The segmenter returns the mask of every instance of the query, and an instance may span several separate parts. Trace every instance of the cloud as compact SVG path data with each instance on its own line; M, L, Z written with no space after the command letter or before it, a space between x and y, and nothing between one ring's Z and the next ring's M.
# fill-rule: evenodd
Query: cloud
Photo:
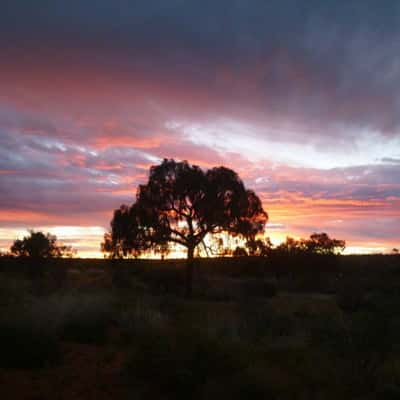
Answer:
M67 225L107 227L113 209L122 203L133 201L136 186L146 180L149 167L165 157L188 160L205 168L220 164L232 167L262 197L275 231L305 233L312 229L331 229L341 236L368 240L368 225L378 240L399 240L398 235L389 221L397 218L400 194L398 167L400 150L400 103L398 99L400 76L398 49L400 4L389 0L383 8L373 1L250 1L138 1L133 4L123 0L96 2L96 7L89 3L34 2L15 0L0 11L0 50L3 58L0 67L0 226L52 226ZM361 223L364 219L377 222L374 226Z
M201 2L201 6L195 2L172 1L165 5L163 1L135 2L135 6L123 1L98 3L95 9L87 4L65 6L58 2L41 7L18 2L9 6L1 21L4 53L9 55L2 66L3 86L13 76L13 83L21 80L21 88L36 82L50 92L54 89L63 92L75 91L84 97L97 96L100 92L112 98L125 97L135 98L135 93L159 98L163 102L175 103L172 108L198 113L213 112L230 116L251 113L254 120L272 123L282 135L290 135L290 141L300 129L310 137L341 136L348 137L365 129L379 132L386 136L399 135L399 103L397 98L399 75L397 49L399 4L390 0L383 8L370 1L310 2L306 5L291 1L254 1L250 5L240 1ZM10 24L18 16L19 24ZM191 99L201 106L197 110Z
M400 158L387 157L383 157L381 161L385 163L394 164L400 164Z

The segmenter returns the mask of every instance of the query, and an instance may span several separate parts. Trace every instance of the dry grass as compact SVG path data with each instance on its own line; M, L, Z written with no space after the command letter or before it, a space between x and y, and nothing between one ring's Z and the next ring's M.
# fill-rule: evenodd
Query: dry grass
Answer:
M57 394L60 399L190 398L195 399L247 398L312 399L396 398L400 390L398 333L400 329L400 319L397 312L400 302L394 288L400 286L400 273L392 266L377 276L376 269L359 270L360 266L352 265L348 272L330 270L313 282L311 273L302 271L278 274L272 269L263 270L260 259L253 272L249 260L243 266L236 259L231 271L227 260L201 261L198 266L195 298L189 301L181 296L182 263L176 262L123 262L112 266L106 261L62 260L60 265L48 264L40 276L30 274L23 268L0 267L0 322L5 329L0 330L0 347L8 352L9 359L15 362L14 368L0 368L0 386L7 399L53 399ZM353 307L351 287L358 287L364 301L361 307ZM335 285L344 287L331 293ZM30 360L43 360L38 363L30 364ZM329 291L320 285L329 284Z

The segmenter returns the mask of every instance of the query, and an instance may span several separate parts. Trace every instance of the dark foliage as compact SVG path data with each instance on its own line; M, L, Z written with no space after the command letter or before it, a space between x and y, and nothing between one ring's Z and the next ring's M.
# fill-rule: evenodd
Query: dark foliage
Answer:
M248 250L248 254L251 256L267 256L271 255L273 248L272 242L271 241L269 237L268 236L265 240L252 238L246 242L246 247Z
M61 328L61 338L66 341L87 344L103 344L106 338L107 330L112 320L112 314L110 306L103 300L92 300L88 299L75 307L72 307L70 311L66 316Z
M287 237L285 242L282 243L275 249L277 253L284 255L316 254L323 255L334 255L339 253L343 251L345 247L345 241L331 238L325 233L312 233L309 239L303 239L297 240L290 237Z
M29 230L30 235L25 237L21 240L15 240L10 249L12 255L23 257L40 258L63 257L71 257L74 253L71 247L63 245L57 243L57 237L49 233L45 234L42 232L36 232L33 230Z
M60 360L61 354L55 333L52 333L42 327L41 324L34 320L27 314L23 319L21 316L13 318L8 318L2 317L0 321L0 367L5 368L32 369L37 368L41 368L52 365Z
M139 186L135 202L131 207L123 205L114 212L110 233L106 234L102 249L113 257L137 256L146 251L167 253L173 244L187 248L188 265L187 272L187 292L191 291L192 274L194 251L207 235L219 234L223 232L235 236L240 236L250 239L263 230L268 218L267 214L263 209L260 200L253 191L246 189L243 183L234 171L224 167L216 167L205 172L197 166L191 165L187 161L179 162L165 159L160 165L151 167L148 183Z
M61 389L61 397L76 398L75 386L69 383L77 378L76 369L82 367L82 358L70 357L74 354L96 353L95 363L77 373L84 380L95 367L97 373L104 370L105 382L99 373L100 385L108 385L108 377L119 375L105 395L116 399L120 398L119 389L127 390L131 398L146 399L225 399L396 399L400 391L398 363L400 351L398 336L400 326L398 289L399 283L398 255L335 256L336 268L321 267L321 263L330 256L317 254L304 257L304 264L295 264L300 258L288 258L286 269L270 257L242 257L198 260L199 275L207 286L197 298L188 301L177 295L182 285L184 260L102 260L48 259L43 279L53 285L50 269L67 268L67 284L59 293L37 297L24 265L27 258L12 258L0 261L0 367L27 368L50 367L46 370L23 374L18 371L1 371L7 376L16 376L29 386L30 376L34 376L33 387L45 384L49 376L66 383ZM97 289L97 284L91 279L95 271L108 281L107 291ZM130 280L130 290L114 289L114 283ZM110 273L111 264L122 275L115 280ZM227 293L223 299L216 299L214 288ZM64 341L95 344L95 346L82 346ZM61 368L52 369L61 359L65 360ZM3 379L2 384L12 387L13 382ZM336 289L327 294L327 286ZM84 292L80 285L86 281Z
M176 337L171 336L149 335L138 338L139 342L129 359L125 367L125 374L128 380L133 386L134 390L145 398L185 399L190 398L194 399L217 398L223 393L227 394L228 387L234 384L235 379L245 372L249 360L242 356L238 348L217 340L204 337L194 332L178 332ZM246 390L236 383L233 393L229 390L230 398L239 398L237 391Z

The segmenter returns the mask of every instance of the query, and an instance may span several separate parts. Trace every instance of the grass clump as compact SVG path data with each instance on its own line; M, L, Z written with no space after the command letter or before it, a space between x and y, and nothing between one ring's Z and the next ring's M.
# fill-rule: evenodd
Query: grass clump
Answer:
M155 302L149 295L144 297L140 297L135 299L134 303L120 311L117 316L117 326L121 333L121 338L124 343L130 343L138 336L147 334L153 332L161 332L168 326L169 320L165 312L160 311L160 305Z
M105 342L108 328L113 320L112 299L106 294L90 295L67 296L62 300L64 303L61 307L63 308L59 323L60 335L62 340L86 344L100 344Z
M4 316L0 317L0 368L6 368L29 369L41 368L54 365L61 360L61 353L57 338L56 332L47 319L40 318L44 315L38 315L38 310L13 310L8 317Z
M144 398L190 399L217 398L210 395L212 391L218 394L219 390L231 384L235 377L246 368L248 360L228 342L222 342L215 339L190 332L178 332L173 335L166 335L154 333L139 337L134 345L133 349L124 369L124 374L131 387Z

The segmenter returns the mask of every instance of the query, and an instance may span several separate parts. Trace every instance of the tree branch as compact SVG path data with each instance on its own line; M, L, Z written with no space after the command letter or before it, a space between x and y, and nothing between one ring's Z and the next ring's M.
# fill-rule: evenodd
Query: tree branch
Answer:
M188 244L185 242L179 239L170 237L169 240L170 241L181 245L185 247L188 247Z

